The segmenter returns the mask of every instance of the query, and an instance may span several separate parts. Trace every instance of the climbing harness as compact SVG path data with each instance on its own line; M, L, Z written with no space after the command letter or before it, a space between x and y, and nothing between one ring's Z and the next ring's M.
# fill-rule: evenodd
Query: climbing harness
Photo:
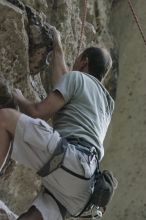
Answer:
M89 200L82 211L75 216L72 216L76 218L78 217L85 218L85 219L89 218L92 220L96 219L100 219L105 211L107 205L111 199L115 189L116 189L117 185L117 181L111 172L105 169L102 173L99 169L99 165L97 152L94 146L92 147L90 143L81 138L75 138L73 139L72 135L71 138L66 138L68 139L62 138L54 152L51 159L40 169L37 173L39 176L44 177L48 175L57 169L60 168L72 175L78 178L82 179L86 181L92 179L93 181L93 190L89 199ZM87 178L76 173L72 171L63 165L63 161L65 157L66 151L69 145L70 144L74 144L77 150L82 151L80 152L84 153L92 158L95 156L97 161L97 166L95 172L91 177ZM57 202L57 204L61 204L60 203L52 194L52 196ZM46 190L51 196L51 193L46 189Z
M39 176L44 177L48 175L60 167L61 167L62 163L64 159L65 154L67 149L67 143L65 139L63 137L58 144L58 145L55 150L54 153L50 159L37 173Z
M130 8L135 21L137 25L143 40L146 46L146 38L145 38L143 30L139 21L138 16L137 16L132 3L131 0L128 0L128 3Z
M87 14L87 0L84 0L83 13L82 19L81 30L80 34L79 43L77 48L77 52L76 56L77 58L79 54L81 49L83 38L84 31L85 27L86 18Z
M44 177L48 175L54 171L59 168L61 168L67 172L81 179L88 180L90 179L73 172L63 165L63 162L68 145L70 142L66 141L68 140L64 138L61 138L60 143L59 141L58 145L55 150L54 153L50 159L50 160L36 173L42 177ZM84 153L89 156L95 154L95 152L91 146L91 149L87 148L87 144L86 147L85 144L83 145L84 147L80 146L77 146L74 141L74 143L71 144L75 144L77 150L78 150ZM89 147L89 144L88 145Z

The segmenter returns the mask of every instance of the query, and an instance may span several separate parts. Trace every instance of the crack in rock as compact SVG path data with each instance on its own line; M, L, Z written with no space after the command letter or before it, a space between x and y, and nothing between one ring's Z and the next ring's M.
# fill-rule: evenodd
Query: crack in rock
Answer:
M46 59L47 55L52 49L53 41L53 37L52 26L47 23L48 22L43 21L42 17L36 10L31 7L27 5L24 5L21 1L17 0L7 0L7 1L20 9L25 12L26 16L28 20L28 23L26 27L26 31L29 39L29 60L30 74L34 75L39 73L42 69L43 70L46 64Z

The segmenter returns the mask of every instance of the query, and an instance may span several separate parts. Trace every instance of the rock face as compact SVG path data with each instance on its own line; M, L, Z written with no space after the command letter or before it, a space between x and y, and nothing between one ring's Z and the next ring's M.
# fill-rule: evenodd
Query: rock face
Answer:
M15 220L19 217L17 216L9 210L7 206L1 201L0 202L0 220Z
M145 91L146 76L145 72L146 66L146 48L128 6L127 1L121 1L114 4L111 17L110 26L117 42L119 59L119 74L117 91L116 106L112 123L112 127L111 136L108 140L108 146L103 166L110 167L114 171L118 178L119 182L118 190L110 206L104 219L121 220L142 220L146 219L146 196L145 192L146 178L146 159L145 161L146 153L146 138L145 134L146 126L146 89ZM145 25L146 15L143 10L146 6L146 2L143 0L141 1L132 1L135 10L145 34L146 32L146 27Z
M28 40L28 35L27 35L25 27L26 17L23 11L9 3L9 2L0 0L0 10L1 14L0 23L1 23L0 30L1 31L0 38L0 64L1 62L0 71L0 76L7 80L9 83L11 88L15 86L16 87L21 88L24 94L34 99L36 96L31 85L30 77L29 73L30 71L29 67ZM29 95L28 93L29 90Z
M113 97L116 97L116 106L110 129L105 142L106 154L102 166L112 169L119 180L119 188L103 219L122 220L141 220L145 219L146 215L145 209L146 205L145 196L145 158L146 152L145 148L146 140L145 135L146 125L145 121L146 115L146 93L144 88L146 83L145 66L146 51L142 40L128 7L127 1L117 0L93 0L88 2L87 7L87 18L85 24L85 31L83 36L81 49L93 45L97 45L106 46L111 52L113 59L113 69L107 81L105 82ZM84 0L79 0L0 0L0 77L8 82L10 89L16 87L21 89L25 96L35 100L45 96L49 89L49 78L51 71L45 64L46 55L52 48L52 36L49 25L53 25L61 32L61 36L68 66L71 68L77 53L77 48L79 44L82 17L84 12ZM26 209L35 197L40 187L40 181L36 175L31 171L21 166L15 165L11 174L0 179L0 200L3 200L17 215ZM140 17L141 22L145 32L146 32L145 22L146 16L142 9L146 7L146 1L134 1L134 6ZM117 97L116 95L117 79L118 77L118 82ZM3 218L4 220L4 213L2 212Z

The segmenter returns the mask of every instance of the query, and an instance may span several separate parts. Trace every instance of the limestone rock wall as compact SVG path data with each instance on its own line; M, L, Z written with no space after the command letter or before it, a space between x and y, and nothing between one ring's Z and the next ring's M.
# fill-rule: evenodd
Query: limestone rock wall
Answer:
M0 76L7 80L9 84L10 88L16 87L21 89L26 96L36 100L37 96L32 87L30 82L29 67L28 44L28 36L25 29L25 22L27 22L25 15L20 9L12 5L6 1L1 0L0 3L0 64ZM0 199L4 201L12 208L17 212L24 206L25 209L24 203L22 199L24 196L25 204L29 201L33 194L36 194L36 190L32 190L32 195L28 194L28 187L30 184L30 188L35 189L31 186L37 186L37 181L35 181L35 175L33 179L33 173L29 174L30 172L23 168L15 167L12 174L8 177L7 175L4 179L0 177ZM28 181L28 178L24 178L24 173L26 177L26 172L31 182Z
M29 71L28 64L28 40L26 32L24 26L24 15L22 11L15 7L4 1L0 1L0 15L1 13L0 20L0 71L2 76L8 80L10 84L19 87L20 81L21 83L21 87L24 93L28 90L32 93L31 88L29 82L28 75Z
M146 195L145 191L146 179L146 137L145 133L146 127L146 91L145 87L146 83L146 48L130 11L127 1L118 1L113 5L110 26L115 38L118 51L119 59L118 63L119 69L119 73L116 103L115 110L112 122L112 129L109 133L106 154L103 163L103 167L110 167L118 178L119 182L118 190L109 208L108 209L104 219L106 220L110 219L115 220L142 220L146 219ZM145 35L146 31L146 25L145 27L146 16L145 12L146 4L146 0L139 1L133 0L132 2L136 13L138 17Z

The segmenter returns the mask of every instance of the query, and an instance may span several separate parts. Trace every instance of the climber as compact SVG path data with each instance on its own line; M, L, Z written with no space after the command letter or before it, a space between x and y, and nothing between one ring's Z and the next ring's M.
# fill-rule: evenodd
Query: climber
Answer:
M53 88L46 98L42 102L33 103L27 100L17 88L14 92L14 97L19 107L20 112L11 108L1 107L0 112L0 162L1 172L4 165L4 163L10 156L24 166L34 169L42 178L42 189L28 210L19 217L18 220L56 220L63 219L63 211L65 210L72 215L75 216L82 212L88 201L92 192L94 183L94 174L97 167L104 155L103 141L107 131L108 126L110 122L114 106L114 102L110 95L102 84L102 81L106 76L112 65L112 61L110 56L106 49L95 47L91 47L84 50L76 59L73 67L73 71L68 71L67 67L65 63L64 54L59 34L54 27L53 59L52 60L53 71L51 80ZM62 156L60 162L48 163L55 153ZM53 128L44 121L52 117L53 119Z

